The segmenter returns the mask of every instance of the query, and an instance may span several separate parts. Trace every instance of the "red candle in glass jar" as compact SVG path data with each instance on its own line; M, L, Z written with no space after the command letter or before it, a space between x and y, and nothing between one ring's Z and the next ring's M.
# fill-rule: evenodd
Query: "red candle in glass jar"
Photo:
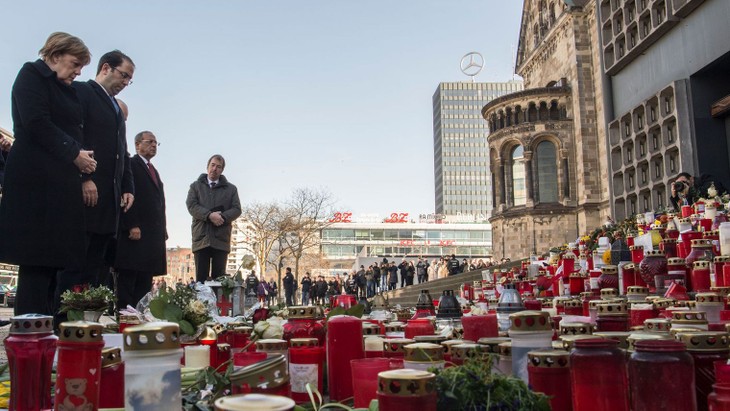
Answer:
M386 338L383 343L384 345L383 356L387 358L403 358L405 354L404 346L416 342L412 339L398 338Z
M488 337L498 337L498 326L496 314L486 314L488 315L468 316L462 316L462 325L464 330L463 339L473 341L477 341L481 338Z
M291 398L298 403L304 403L310 401L306 388L306 384L309 383L313 390L315 387L320 393L323 392L323 379L324 357L323 348L318 346L312 347L300 346L289 348L289 372L291 384Z
M528 352L528 367L529 385L533 391L543 393L550 397L550 402L552 410L571 410L572 406L572 394L570 377L569 358L569 353L566 351L557 350L555 351L532 351Z
M717 287L725 287L727 283L725 282L724 275L724 265L730 260L730 256L724 255L718 255L714 257L714 261L715 285Z
M51 378L53 362L58 338L53 333L53 317L36 314L25 314L12 317L10 332L4 343L8 359L11 386L9 404L9 410L38 410L51 408Z
M404 328L404 332L405 338L412 339L417 336L428 335L435 335L435 330L431 320L427 319L416 319L414 320L408 320Z
M127 327L139 325L141 323L140 318L135 315L120 315L119 318L119 333L121 334Z
M712 386L716 381L721 383L721 376L716 374L716 363L727 363L729 353L728 344L728 333L724 332L717 332L677 333L675 338L683 343L693 359L697 404L699 409L703 410L708 408L707 399L712 391Z
M264 360L235 370L230 376L232 394L249 394L254 393L259 394L278 395L286 397L291 397L291 388L289 376L287 372L287 365L286 355L278 354Z
M667 410L686 411L697 411L697 404L694 388L695 384L693 360L682 342L669 340L640 340L635 343L635 351L631 356L628 367L631 397L631 407L633 411Z
M570 275L569 280L569 288L571 296L576 296L580 294L580 293L584 291L584 282L582 276L575 273Z
M621 289L621 294L626 295L628 287L635 286L636 282L635 263L626 263L621 268L621 276L622 280Z
M340 401L353 396L352 377L350 360L364 358L364 350L362 334L362 323L360 319L352 316L341 315L332 317L328 320L327 343L328 384L330 399L334 401Z
M378 392L377 394L379 411L436 411L437 397L435 382L435 375L429 372L409 369L401 369L381 372L378 376Z
M234 353L239 352L245 349L252 352L256 350L255 344L251 343L250 336L253 330L251 327L243 326L239 327L235 327L232 331L232 337L229 337L229 341L231 341L231 351Z
M692 206L688 205L682 205L681 208L681 214L683 218L685 218L690 217L693 213L694 210Z
M632 262L635 264L640 264L644 257L644 251L643 246L639 245L629 246Z
M684 258L675 257L668 259L667 264L667 271L668 279L682 286L686 286L687 282L687 267Z
M102 350L102 364L100 382L99 408L124 408L125 404L124 392L124 364L121 358L121 349L117 347L110 347Z
M677 257L677 240L669 238L664 238L660 243L660 250L664 251L667 258Z
M598 338L594 339L586 339L576 340L570 355L571 368L570 372L574 411L629 411L628 390L628 382L626 368L626 356L623 351L618 348L619 341Z
M711 287L710 274L710 263L704 260L700 260L694 262L691 275L691 281L693 288L696 292L706 292L710 291Z
M101 374L102 350L104 343L102 336L103 326L99 323L80 321L66 322L60 324L60 337L58 343L58 357L55 396L55 411L63 410L69 404L78 405L74 402L78 399L79 392L83 393L86 401L93 409L99 409L99 383Z
M289 316L284 326L284 330L282 339L289 341L293 338L318 338L319 346L323 347L325 345L326 333L324 326L320 321L320 317L318 307L312 306L298 306L294 307L289 307Z

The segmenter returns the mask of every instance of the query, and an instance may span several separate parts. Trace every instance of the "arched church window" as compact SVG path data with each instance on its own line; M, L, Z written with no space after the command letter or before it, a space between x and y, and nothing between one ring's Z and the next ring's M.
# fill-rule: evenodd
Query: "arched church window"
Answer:
M512 151L511 158L512 176L511 183L512 187L513 203L516 206L522 206L526 205L526 200L527 196L526 189L526 179L525 166L524 149L522 145L517 145Z
M558 177L557 173L558 169L556 147L551 141L541 141L536 148L537 193L537 200L541 203L552 203L558 201Z

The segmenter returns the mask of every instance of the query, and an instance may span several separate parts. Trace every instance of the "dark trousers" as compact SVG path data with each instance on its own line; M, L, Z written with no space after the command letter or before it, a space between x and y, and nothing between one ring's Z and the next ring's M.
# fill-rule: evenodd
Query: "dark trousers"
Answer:
M219 250L209 247L205 248L194 252L194 256L196 268L196 281L201 283L206 281L210 277L214 279L226 274L226 264L228 253L227 251Z
M291 306L293 305L293 301L292 297L293 293L293 290L287 289L285 289L285 300L286 306Z
M129 305L136 308L137 303L151 290L153 278L154 277L152 272L141 271L120 269L118 274L117 285L117 295L118 301L116 306L120 309L124 309Z
M14 315L31 314L36 314L53 315L56 308L54 301L58 268L22 265L19 268L17 292L14 307Z

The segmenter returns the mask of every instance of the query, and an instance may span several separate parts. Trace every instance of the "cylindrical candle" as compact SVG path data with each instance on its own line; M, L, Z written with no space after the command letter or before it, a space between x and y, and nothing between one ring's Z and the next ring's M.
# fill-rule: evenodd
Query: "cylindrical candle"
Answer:
M723 255L719 255L714 258L715 287L724 287L727 285L724 281L723 269L725 264L730 260L730 256Z
M364 339L365 358L383 357L384 347L384 339L379 336L369 336Z
M435 375L429 372L414 370L404 369L402 370L394 370L382 372L378 375L378 392L377 397L380 411L436 411L437 397L435 379Z
M433 324L430 319L416 319L414 320L408 320L404 328L404 332L405 338L409 338L412 339L416 336L427 335L434 335L435 331Z
M210 347L207 345L192 345L184 347L185 361L185 366L189 368L202 368L210 366Z
M102 350L104 343L102 336L102 325L98 323L81 321L74 322L65 322L60 324L60 337L58 343L58 353L57 374L54 407L55 411L72 409L76 409L79 399L85 404L89 404L90 409L99 409L99 383L101 374Z
M312 347L293 347L289 349L289 369L292 399L299 403L304 403L309 401L309 396L306 389L306 384L310 384L312 389L316 388L319 393L323 392L323 382L324 360L323 347L316 346Z
M509 335L512 339L511 343L512 351L512 371L514 376L528 383L527 365L528 361L527 354L529 351L546 348L551 348L551 342L554 333L551 324L549 314L543 311L523 311L509 315L511 323L509 331Z
M710 291L711 286L710 275L710 263L704 260L700 260L694 262L691 275L691 282L694 290L701 293Z
M227 396L217 399L214 404L216 411L293 411L296 405L293 400L279 395L255 394L245 394L243 395L237 395Z
M330 399L334 401L340 401L353 396L352 377L350 360L364 358L364 351L361 320L351 316L342 315L332 317L328 320L327 329L327 352L328 384Z
M621 268L622 275L621 294L626 295L628 288L636 285L635 276L635 263L626 263Z
M618 341L597 338L595 339L584 339L575 341L575 349L570 353L571 371L571 386L573 394L573 411L629 411L627 371L626 373L626 355L618 347Z
M158 411L179 411L181 382L180 359L183 351L180 347L179 336L179 327L176 323L164 322L151 322L125 329L124 334L125 384L125 409L134 409L141 397L147 399L145 405Z
M676 334L675 338L684 343L687 349L694 361L694 369L696 394L698 409L707 409L707 400L708 396L712 391L712 385L716 383L716 362L727 364L730 348L728 348L728 334L725 332L705 332L689 333L681 332ZM717 382L721 382L718 374Z
M11 387L9 405L9 410L29 410L33 411L51 408L51 379L53 360L56 350L57 337L53 335L53 317L36 314L26 314L12 317L9 335L4 341L9 366Z
M462 316L462 323L464 330L463 338L467 340L477 341L481 338L490 337L498 337L498 327L496 314L488 314L486 315L480 315Z
M124 364L121 357L121 349L118 347L109 347L102 350L102 363L100 385L99 408L124 408Z
M697 410L694 386L694 361L686 349L684 344L678 341L656 340L643 340L637 342L635 348L628 365L631 397L631 410L636 411L668 410L685 411L693 411Z
M639 245L634 245L636 246L631 246L629 247L631 255L632 262L636 265L640 264L644 257L644 250L643 246Z
M557 350L555 351L532 351L528 353L529 365L528 364L529 384L533 391L543 393L550 397L550 402L552 410L561 410L570 411L572 408L572 395L570 377L570 368L569 353L566 351Z
M431 368L443 369L445 365L443 357L444 351L441 345L429 343L414 343L405 346L404 367L405 368L420 370L426 371Z

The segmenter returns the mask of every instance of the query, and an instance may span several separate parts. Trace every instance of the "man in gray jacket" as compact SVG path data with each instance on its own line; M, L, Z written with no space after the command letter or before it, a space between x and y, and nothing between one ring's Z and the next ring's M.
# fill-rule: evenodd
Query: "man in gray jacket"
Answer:
M226 260L230 250L230 243L233 221L241 215L242 211L236 187L232 184L222 175L225 165L225 160L221 155L215 154L209 160L207 166L207 174L201 174L197 180L191 184L186 201L187 208L193 218L192 225L192 250L194 254L196 269L196 281L203 282L210 278L216 278L225 274Z

